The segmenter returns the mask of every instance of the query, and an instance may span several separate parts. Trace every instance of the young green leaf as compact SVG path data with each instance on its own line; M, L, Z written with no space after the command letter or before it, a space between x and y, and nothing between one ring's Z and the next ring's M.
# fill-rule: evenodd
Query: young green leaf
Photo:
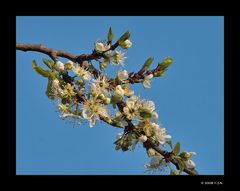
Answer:
M173 153L176 155L178 155L180 151L180 143L179 142L174 146Z
M112 33L112 28L110 26L108 34L108 41L111 42L113 40L114 36L113 31Z
M46 92L45 92L48 97L49 98L53 100L55 96L54 95L53 91L52 90L52 86L53 80L50 78L49 78Z
M162 63L159 63L159 64L161 68L161 70L165 70L166 69L173 63L173 59L170 57L168 57L164 59Z
M36 72L44 77L49 77L51 73L49 70L46 70L39 66L37 64L35 60L33 60L32 65L33 68Z
M150 111L146 109L141 109L140 112L140 116L145 119L150 118L152 115Z
M165 72L164 70L159 70L161 71L158 71L155 73L154 74L155 77L160 77L164 76Z
M130 34L128 30L126 33L125 33L119 38L118 43L120 44L124 42L126 40L130 38Z
M144 70L147 70L151 65L154 59L155 58L151 57L149 58L145 61L145 62L143 66Z
M42 59L44 64L50 69L52 70L54 65L54 62L53 61L49 59L44 58Z
M171 169L170 174L171 175L180 175L179 171L177 170Z

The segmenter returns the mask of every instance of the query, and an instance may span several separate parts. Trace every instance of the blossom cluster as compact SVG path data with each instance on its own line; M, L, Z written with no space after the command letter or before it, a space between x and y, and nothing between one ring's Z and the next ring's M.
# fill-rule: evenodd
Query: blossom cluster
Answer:
M126 60L125 51L133 45L129 38L128 32L118 40L117 45L122 49L113 48L112 41L112 33L110 33L107 41L98 41L94 43L94 51L101 55L100 57L95 59L99 64L100 70L105 70L109 64L119 66L120 68L113 79L102 73L98 75L93 75L91 68L92 63L90 61L76 62L69 60L65 64L59 60L54 63L45 59L44 62L51 70L51 72L43 69L35 63L33 65L34 69L43 76L49 79L48 87L46 93L48 97L57 101L57 108L61 113L60 117L63 119L68 118L72 118L81 121L87 121L92 128L100 119L111 125L124 129L124 132L118 136L115 143L117 151L120 149L124 151L133 150L138 143L143 144L149 140L158 146L163 147L171 140L171 136L166 133L166 129L160 124L158 124L158 116L154 101L142 99L140 96L136 96L134 90L131 89L130 74L123 67ZM147 153L152 161L144 166L149 170L153 171L160 170L169 165L169 161L165 160L157 151L152 148L147 148ZM151 73L142 77L140 81L145 88L150 88L152 78L158 76L159 72L163 72L168 66L170 62L165 61L161 66L162 70L157 73ZM195 168L195 164L190 158L197 153L186 151L176 155L184 164L186 168ZM136 131L128 131L126 130L131 122L134 126ZM70 76L71 72L74 76Z

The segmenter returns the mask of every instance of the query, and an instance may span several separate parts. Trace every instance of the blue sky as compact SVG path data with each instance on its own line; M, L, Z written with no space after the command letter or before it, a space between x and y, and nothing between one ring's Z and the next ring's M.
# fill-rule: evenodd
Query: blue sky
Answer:
M17 17L16 30L16 37L17 43L41 43L49 47L66 50L75 54L88 53L92 51L94 42L99 39L106 39L109 26L112 26L115 36L118 37L129 29L133 45L126 53L127 58L125 69L129 71L138 71L147 58L152 56L156 59L152 67L169 55L174 59L174 63L169 69L164 77L153 80L151 89L146 89L140 84L132 87L136 94L154 101L160 118L159 120L171 135L174 143L179 141L183 150L194 151L198 154L193 158L196 163L199 173L205 175L224 175L224 126L223 109L224 89L223 85L224 77L224 44L223 40L224 32L224 17L151 17L112 17L108 16L76 17ZM93 128L89 128L88 124L83 124L79 126L75 126L71 123L60 119L54 103L45 96L47 80L35 73L31 66L33 58L40 64L42 58L48 57L40 53L16 51L16 59L17 75L16 80L17 100L16 174L146 174L143 165L150 161L141 145L134 151L123 152L115 150L113 143L116 139L116 135L121 131L101 122L97 123ZM119 68L112 68L108 71L108 75L114 75Z

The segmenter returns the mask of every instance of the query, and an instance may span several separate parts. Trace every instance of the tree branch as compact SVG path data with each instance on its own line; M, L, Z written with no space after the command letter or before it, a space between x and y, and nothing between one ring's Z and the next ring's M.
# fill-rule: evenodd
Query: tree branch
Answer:
M45 45L39 44L16 44L16 48L17 50L26 51L32 51L39 52L43 53L47 55L56 62L57 58L57 57L61 57L66 58L74 62L78 62L81 66L83 66L82 62L84 61L88 61L95 60L99 58L104 58L104 54L95 51L94 50L92 54L82 54L78 56L75 55L71 53L65 51L52 49L44 46ZM130 83L137 83L141 82L138 80L144 79L144 77L150 74L154 74L156 72L161 70L161 69L158 65L155 69L146 71L144 75L142 70L136 73L132 72L131 72L128 79ZM176 160L174 159L169 158L169 156L170 152L161 149L157 146L149 139L144 143L149 145L165 158L166 158L178 168L178 164ZM138 133L136 128L130 120L127 120L128 124L129 125L125 127L125 133L127 129L127 131L131 131L135 132L139 137L141 135ZM92 72L96 78L98 76L102 73L91 65L92 70ZM120 127L119 126L108 121L109 120L102 116L100 116L100 120L101 120L113 126L118 127ZM190 169L184 168L184 172L191 175L196 175L198 174L194 171ZM123 111L123 109L126 104L122 101L121 102L117 104L119 109L119 111ZM78 96L82 103L83 102L87 99L83 98L84 95L77 91ZM117 42L108 50L113 50L118 47L119 44ZM66 75L64 79L68 79L72 77L67 74L64 75ZM90 65L86 65L83 67L89 67Z

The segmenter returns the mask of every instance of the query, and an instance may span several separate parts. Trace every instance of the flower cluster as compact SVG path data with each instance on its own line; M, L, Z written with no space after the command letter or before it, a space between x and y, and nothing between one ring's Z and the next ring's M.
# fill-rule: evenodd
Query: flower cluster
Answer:
M145 165L147 170L154 171L161 170L168 166L170 160L177 160L184 168L195 169L195 164L191 158L197 153L191 152L183 152L179 154L180 148L179 144L176 145L171 153L170 158L163 156L151 146L154 145L161 148L165 147L166 143L171 146L171 136L166 134L166 130L162 125L158 124L158 114L156 111L155 102L143 99L135 95L135 92L131 89L131 85L135 82L141 82L145 88L151 88L151 78L162 76L163 73L172 62L170 58L165 59L155 70L150 70L143 75L152 63L153 58L149 58L145 63L143 67L135 78L140 77L136 81L131 80L132 75L122 68L117 72L115 77L111 78L101 72L97 74L93 74L93 65L91 61L74 62L69 60L65 64L58 60L55 63L50 60L44 59L44 62L52 71L46 70L37 65L35 61L33 63L33 68L41 75L48 78L48 85L46 93L49 98L57 100L57 107L61 114L61 119L70 118L81 121L87 121L92 128L99 120L102 120L110 125L124 129L124 132L118 136L115 142L116 150L122 149L122 151L133 150L138 143L143 145L147 152L147 154L151 159L150 163ZM106 70L108 64L118 65L123 66L126 59L125 55L125 51L133 45L129 38L131 33L127 32L114 44L112 44L113 35L111 27L108 36L108 41L95 41L93 54L98 55L93 59L98 62L101 70ZM116 49L118 47L124 50ZM71 72L74 76L70 76Z
M106 42L99 41L101 42L95 42L95 51L96 51L103 54L104 55L104 59L100 61L99 60L100 68L101 70L105 70L107 66L107 64L119 65L124 66L124 63L127 57L125 57L125 52L121 50L117 50L113 51L109 48L111 48L111 45ZM129 45L128 46L124 46L126 49L131 47L132 43L128 40Z

